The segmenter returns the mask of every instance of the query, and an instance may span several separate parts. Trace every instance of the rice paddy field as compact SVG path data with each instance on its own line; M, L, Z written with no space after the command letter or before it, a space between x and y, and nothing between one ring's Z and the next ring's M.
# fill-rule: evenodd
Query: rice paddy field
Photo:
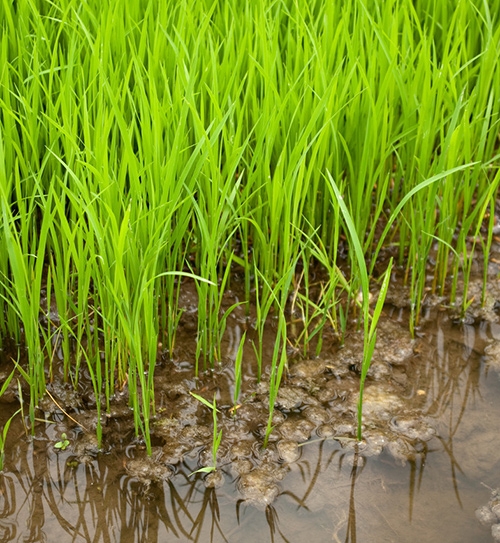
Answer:
M491 280L491 250L498 232L500 167L500 0L310 0L171 0L97 1L3 0L0 4L0 344L2 354L0 396L16 405L0 434L1 464L11 422L21 419L29 437L44 418L40 405L49 397L66 417L72 415L50 391L57 385L76 392L87 386L97 418L92 430L98 449L104 448L103 421L112 416L114 401L124 395L133 420L133 439L151 455L155 451L154 426L164 414L157 376L168 380L164 365L182 359L192 372L192 398L211 416L210 459L199 468L213 476L222 434L217 425L221 396L203 394L203 379L214 379L223 370L232 374L227 404L236 414L250 379L265 392L268 404L260 437L265 448L276 424L278 398L292 360L314 361L333 346L348 346L349 333L362 334L356 384L359 389L353 438L361 439L363 392L376 344L378 322L388 314L383 302L404 293L408 334L415 339L425 319L425 302L436 299L464 324L474 308L486 307Z

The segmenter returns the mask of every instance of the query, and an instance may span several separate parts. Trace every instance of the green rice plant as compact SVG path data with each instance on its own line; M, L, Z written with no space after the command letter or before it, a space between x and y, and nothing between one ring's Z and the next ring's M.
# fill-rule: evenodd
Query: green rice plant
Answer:
M126 307L123 303L118 306L120 299L117 292L114 292L115 301L119 309L119 321L122 333L129 349L128 368L128 384L136 425L136 432L142 434L149 454L151 453L150 420L155 411L154 394L154 368L156 363L158 330L153 310L156 306L154 294L154 281L156 277L148 278L147 267L140 283L137 287L136 294L133 305ZM174 274L187 276L202 281L207 281L186 272L164 272L164 275Z
M269 296L265 301L263 305L261 301L263 296L258 294L255 299L256 318L257 340L257 346L253 340L252 345L257 363L257 382L260 382L262 374L263 356L263 349L264 341L263 343L265 324L272 302ZM257 267L255 269L255 284L257 293L260 293ZM263 291L263 295L267 295L267 291Z
M297 261L292 262L285 276L277 283L276 287L270 289L271 297L266 303L269 307L273 301L278 305L277 325L277 329L271 361L269 381L269 410L268 419L265 432L263 447L267 448L268 440L273 428L272 421L276 400L281 383L284 371L287 364L287 324L285 314L286 303Z
M362 416L363 396L365 379L371 364L372 357L376 342L376 335L377 325L382 311L390 280L393 260L391 258L384 274L382 283L375 309L372 315L370 315L370 301L369 278L361 244L359 239L352 219L342 198L338 188L333 178L329 175L332 190L337 200L356 256L357 270L361 287L362 298L361 303L362 307L364 332L363 353L363 358L361 371L358 407L358 416L357 437L359 441L362 439Z
M242 363L244 351L245 342L246 338L246 330L241 337L236 354L234 365L234 378L233 401L233 414L235 415L241 390L242 376Z
M222 430L218 431L217 426L217 414L219 411L216 405L216 398L214 393L213 403L211 403L201 396L195 393L190 392L191 395L207 407L212 411L213 421L213 430L212 453L212 465L203 467L190 474L192 475L196 473L210 473L217 470L217 452L219 448L221 442L222 436Z
M28 370L30 390L30 420L33 428L35 413L35 408L45 389L45 378L42 347L40 339L39 328L40 296L44 272L44 254L50 224L52 220L52 214L48 209L43 218L38 238L29 249L25 246L29 238L28 229L36 209L35 199L36 193L26 202L19 206L19 211L17 216L13 214L8 204L8 197L0 182L0 199L3 221L3 234L9 258L9 262L12 272L11 278L7 277L0 278L8 295L6 301L18 316L24 330L24 341L27 347L28 361ZM20 191L20 181L17 186Z
M304 274L306 285L305 289L296 290L297 298L302 305L313 309L313 313L309 316L303 315L302 319L304 324L303 331L295 342L303 344L304 356L306 356L308 344L314 337L319 336L316 348L316 356L320 355L322 344L322 332L326 322L329 322L342 341L347 324L340 302L339 291L344 292L351 296L351 286L336 263L337 249L329 252L323 244L321 239L316 234L310 235L303 235L302 245L304 268ZM323 266L326 271L326 284L321 287L318 304L313 302L308 292L308 266L312 259ZM334 212L339 213L338 206L334 204ZM337 228L341 227L339 221ZM312 324L313 330L309 331ZM293 313L293 301L292 303L292 315Z
M286 344L287 334L286 320L284 315L281 311L278 317L278 326L271 362L271 371L269 381L269 411L263 444L263 449L267 448L269 438L273 429L272 422L276 400L283 375L287 362Z
M298 293L300 305L313 311L308 317L305 317L303 309L300 321L303 327L302 331L294 341L296 348L302 344L303 356L308 356L310 343L316 338L317 342L315 352L315 356L319 356L322 350L322 333L327 322L338 332L341 338L343 332L339 328L337 324L337 305L339 302L336 298L336 286L334 281L329 281L328 286L322 286L317 303L312 301L306 290L306 294ZM325 300L330 300L330 302L325 302Z
M378 255L393 224L401 211L407 203L415 194L419 194L423 189L455 173L465 170L474 164L465 164L440 173L432 177L421 182L411 190L404 196L391 214L381 235L372 256L371 266L369 271L372 272L377 260ZM412 276L413 295L412 304L412 317L410 321L412 331L414 326L418 322L425 278L425 262L429 249L429 238L432 238L426 230L418 230L412 229L413 235L417 236L421 234L427 244L427 251L423 250L419 256L418 252L414 257L418 264ZM340 195L338 189L334 190L336 195ZM415 288L416 282L419 282L419 288ZM418 247L418 240L416 240L414 246ZM330 181L334 184L333 179L329 176ZM355 257L358 258L358 252Z
M263 273L256 266L255 271L255 279L256 291L255 304L256 312L255 327L257 331L257 346L253 345L254 350L257 362L257 380L260 381L262 374L263 356L264 334L269 315L273 307L278 307L278 315L283 312L286 306L286 302L300 254L295 259L289 263L285 274L273 285L270 284Z
M369 278L361 244L357 236L356 228L339 190L333 178L328 173L328 178L333 193L336 198L352 244L361 286L364 335L363 359L360 386L360 394L358 408L358 439L361 439L362 406L364 383L370 364L376 340L376 328L382 309L389 284L390 274L392 267L392 257L385 273L374 313L370 317L369 304ZM442 173L422 182L411 191L403 198L390 217L380 238L372 260L372 267L374 266L380 249L391 226L399 212L410 198L424 188L455 172L467 169L471 164L467 164Z
M328 281L329 286L327 291L324 286L321 289L319 303L315 303L312 298L313 295L309 286L308 274L305 274L303 270L293 289L290 306L291 319L290 326L289 341L293 338L294 348L298 350L302 347L302 356L307 357L311 341L317 336L317 344L316 351L318 356L321 351L322 342L321 333L328 319L335 329L335 320L331 318L330 312L336 304L333 300L330 304L324 303L325 295L335 300L335 284L334 280ZM301 282L304 277L304 286L301 288Z
M92 323L97 317L92 305L92 278L93 270L91 264L96 257L92 232L86 225L84 210L77 206L81 213L75 213L71 224L66 216L64 203L71 200L72 195L68 193L66 187L61 186L61 194L54 195L55 219L51 227L50 241L52 254L49 273L47 279L53 282L61 339L65 379L71 379L76 388L79 378L81 361L95 355L96 333L91 331ZM114 360L113 353L106 360ZM84 347L87 343L87 353ZM49 298L49 292L45 295Z
M62 432L60 438L54 445L55 450L65 451L66 449L70 444L70 442L67 437L67 434L63 432L63 434Z
M493 239L493 235L495 223L495 203L496 201L494 195L491 195L490 198L489 210L488 231L486 238L484 242L482 236L481 238L483 249L483 281L481 299L481 305L484 305L486 298L486 291L488 275L488 264L491 247ZM499 177L499 172L497 172L497 177Z
M485 285L487 284L488 262L488 257L492 241L495 216L495 194L497 193L500 182L500 174L498 170L495 176L486 192L478 196L474 211L470 215L461 225L461 232L456 243L461 251L461 258L456 258L457 263L455 270L451 292L451 302L454 303L457 289L457 281L459 276L458 268L459 263L462 269L463 285L460 314L464 319L466 311L472 302L468 297L469 280L471 275L472 266L474 262L476 245L481 244L483 248L483 283L481 304L484 302L485 294ZM489 210L488 225L486 236L481 233L483 222L482 218L486 218Z
M439 288L443 294L449 263L450 248L454 245L464 247L463 242L456 243L453 237L458 232L458 236L467 235L461 225L470 214L474 214L474 198L488 190L480 163L492 156L493 152L487 135L496 122L492 116L492 94L497 85L494 80L494 71L487 72L485 61L491 62L491 40L494 34L488 7L484 4L485 14L480 16L472 3L464 2L454 12L442 53L442 66L454 76L447 89L441 86L444 80L433 79L436 86L433 92L422 94L422 98L434 109L436 101L443 103L439 115L425 115L427 124L433 122L441 124L440 152L435 161L435 171L450 169L456 164L476 162L475 166L455 177L455 183L448 179L437 185L429 195L424 192L417 197L420 203L407 210L412 214L407 226L413 231L410 247L409 265L416 265L413 275L422 277L421 270L425 267L430 244L429 234L438 236L438 247L433 288ZM476 49L477 42L471 42L469 32L478 23L482 26L483 46ZM421 297L424 279L413 279L416 296ZM461 85L471 77L477 80L477 86L472 92ZM456 266L462 256L462 249L459 255L453 257ZM477 56L473 56L466 48L472 46ZM425 232L420 241L416 232ZM468 25L464 25L465 18L468 18ZM415 160L421 153L415 152ZM434 153L431 148L427 154ZM457 33L463 38L457 39ZM468 78L461 78L466 73Z

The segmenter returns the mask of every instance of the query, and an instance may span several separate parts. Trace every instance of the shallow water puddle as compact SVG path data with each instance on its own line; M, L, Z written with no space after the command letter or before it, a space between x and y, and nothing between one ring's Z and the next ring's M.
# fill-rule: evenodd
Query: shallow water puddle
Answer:
M500 458L500 377L495 367L495 349L500 338L499 324L454 325L442 314L424 325L409 357L406 351L397 359L406 344L394 336L398 313L394 309L391 320L382 325L380 343L382 350L367 387L366 442L358 446L333 413L342 411L342 420L348 420L356 399L356 392L340 393L344 407L328 399L332 387L342 388L343 370L332 361L316 362L309 374L301 361L291 368L291 377L284 387L280 408L284 415L268 453L262 454L253 441L234 439L231 450L242 457L235 462L221 461L225 482L220 488L206 488L202 475L190 476L208 447L201 445L180 455L181 461L168 467L162 459L170 450L167 443L155 449L158 461L144 468L135 446L97 454L86 454L90 449L80 446L84 436L72 433L68 449L57 452L54 447L64 427L62 418L55 424L38 426L35 437L27 441L18 420L11 428L4 475L0 475L0 541L150 542L175 541L225 542L285 541L290 542L314 541L353 542L357 541L414 542L421 541L492 542L490 528L481 526L474 516L475 509L489 501L491 487L499 486ZM315 392L315 404L304 397L305 384L312 390L325 371L333 378L323 382L323 391ZM331 357L339 357L352 366L353 349L348 345ZM189 439L207 438L199 427L195 433L188 433ZM299 433L315 427L309 442ZM246 458L241 450L247 446L254 451ZM292 389L299 383L300 394L293 396ZM2 407L2 419L8 415L8 407ZM260 457L260 465L248 459Z

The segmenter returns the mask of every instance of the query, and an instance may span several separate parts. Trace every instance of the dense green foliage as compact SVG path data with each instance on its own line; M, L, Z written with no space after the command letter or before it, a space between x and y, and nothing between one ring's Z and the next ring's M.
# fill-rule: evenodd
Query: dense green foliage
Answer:
M356 274L345 279L337 267L338 244L347 231L345 219L331 190L328 173L339 188L371 272L380 232L403 198L425 180L437 176L403 204L384 239L397 247L399 264L406 267L416 321L426 283L428 255L436 246L433 289L443 291L448 274L453 277L450 293L454 296L459 271L470 273L470 242L494 205L500 176L498 168L500 93L500 0L365 0L300 2L296 0L87 0L3 0L0 4L0 295L3 307L0 337L14 337L28 347L29 366L24 377L31 383L33 408L42 392L55 355L64 359L66 378L76 380L80 363L87 365L97 393L109 400L116 384L127 382L135 402L138 430L146 434L154 405L153 372L159 340L173 352L178 319L179 273L195 274L199 297L198 356L206 365L220 359L226 317L221 300L229 281L231 264L244 270L247 302L255 295L259 315L255 327L261 336L271 306L284 310L293 280L304 269L298 301L308 333L301 340L319 336L326 322L339 327L346 321L338 306L339 292L357 292L361 284ZM308 298L309 266L313 260L323 265L328 276L319 299ZM57 304L57 323L42 324L40 314L49 310L40 303L42 291ZM486 260L493 222L488 222L489 233L481 238ZM277 346L286 344L286 328L281 323ZM352 270L356 269L356 255L351 250Z

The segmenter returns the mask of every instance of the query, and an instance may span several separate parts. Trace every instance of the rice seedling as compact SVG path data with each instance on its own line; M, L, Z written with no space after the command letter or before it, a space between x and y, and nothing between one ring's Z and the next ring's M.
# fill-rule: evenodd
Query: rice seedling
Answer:
M338 188L333 178L329 175L332 190L338 202L355 254L362 296L361 301L363 317L364 336L363 347L363 357L361 371L359 395L358 408L358 417L357 436L358 440L362 440L362 414L364 383L371 364L372 357L376 342L376 336L377 326L383 307L389 285L393 261L391 258L384 274L382 283L376 305L373 314L370 314L370 301L369 278L367 269L360 241L358 237L353 221L342 198Z
M215 394L212 403L209 402L204 398L196 393L190 392L191 395L212 411L213 421L213 429L212 452L212 465L203 467L190 474L192 475L196 473L210 473L217 470L217 452L219 448L222 437L222 430L218 431L217 426L217 414L219 411L216 405L216 399Z
M497 192L500 181L500 175L498 172L486 193L478 196L476 205L473 212L462 224L462 231L458 237L457 244L458 250L461 250L461 258L457 258L457 263L460 263L462 268L463 287L461 307L460 309L461 317L464 318L467 309L472 301L468 297L468 286L475 255L475 249L478 242L483 246L483 278L482 301L484 301L485 290L486 286L488 265L488 255L492 243L494 220L494 199L493 195ZM459 276L458 269L456 269L450 299L455 303L456 287L456 283ZM487 235L485 240L480 232L483 226L483 220L480 220L481 216L488 220Z
M55 442L54 447L56 450L65 451L68 446L70 445L70 441L68 439L67 434L63 432L61 435L59 440Z
M493 239L493 235L495 224L495 198L492 194L490 197L489 209L488 226L488 234L486 238L486 242L482 242L483 254L483 281L481 297L481 305L484 305L486 297L486 291L488 271L488 262L489 260L488 255L490 254L491 246ZM480 240L483 240L482 236Z
M4 219L3 230L12 276L4 286L6 293L7 303L16 313L24 328L24 339L28 353L28 361L27 380L30 386L30 420L33 425L35 414L35 408L45 389L45 378L42 347L40 337L39 322L40 296L43 273L43 257L37 258L37 251L43 254L47 242L48 226L51 220L51 216L49 212L44 217L38 239L31 248L35 253L31 253L24 247L29 237L28 232L24 232L24 239L22 230L28 227L35 209L33 203L34 197L28 208L20 207L20 229L20 234L14 224L18 219L14 217L6 205L4 192L2 195L2 208Z
M266 448L268 443L269 437L273 429L272 424L273 415L276 401L283 374L287 364L287 324L284 310L291 285L296 262L293 262L290 267L287 273L277 285L275 289L270 289L271 296L267 304L269 305L274 301L279 308L277 318L278 319L277 328L272 357L270 363L269 390L269 410L267 423L264 436L263 447Z
M274 410L279 389L287 361L286 346L286 321L283 313L279 313L278 328L271 361L271 369L269 381L269 411L263 444L263 449L267 448L268 441L273 428L272 423Z

